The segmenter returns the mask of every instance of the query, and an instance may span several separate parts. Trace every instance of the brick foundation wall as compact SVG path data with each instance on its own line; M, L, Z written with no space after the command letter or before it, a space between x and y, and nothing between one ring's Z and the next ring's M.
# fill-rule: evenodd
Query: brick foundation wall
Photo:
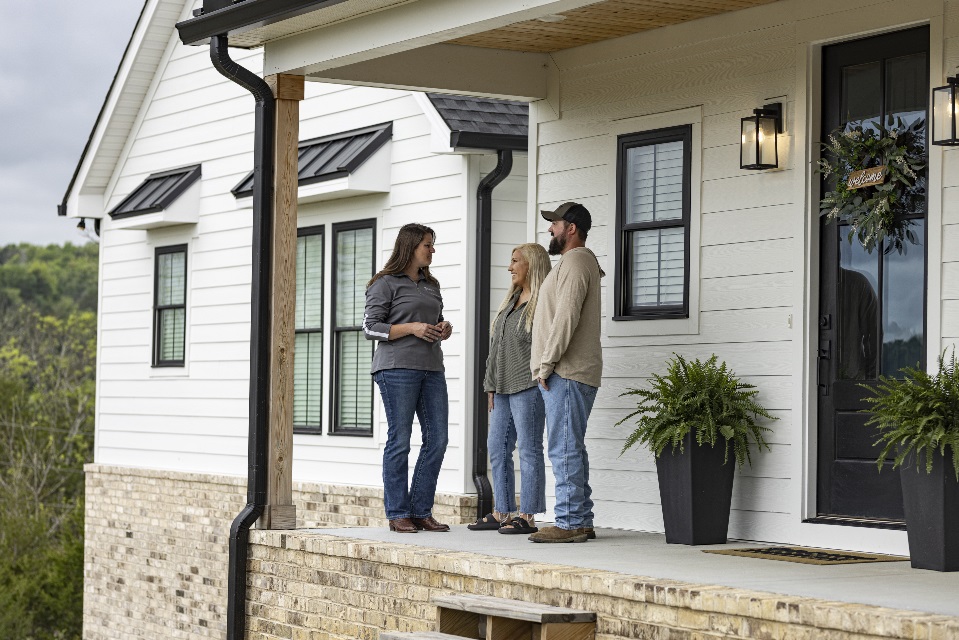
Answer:
M84 567L84 640L101 640L121 638L173 639L225 638L229 526L246 502L246 478L230 476L183 473L92 464L86 466L85 562ZM294 483L298 527L385 526L381 488ZM476 513L474 496L437 495L434 513L439 520L454 523L470 522Z
M335 537L319 533L254 531L251 535L247 630L249 640L377 640L380 630L422 631L435 629L435 607L428 602L435 593L466 593L497 596L597 612L597 640L709 640L755 638L762 640L875 640L882 638L934 640L959 637L959 620L951 617L764 593L726 587L699 585L462 552L423 549L411 545Z

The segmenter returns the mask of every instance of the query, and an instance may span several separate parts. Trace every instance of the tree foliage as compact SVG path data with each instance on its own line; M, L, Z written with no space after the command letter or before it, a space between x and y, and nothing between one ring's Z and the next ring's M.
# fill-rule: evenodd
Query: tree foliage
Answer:
M96 311L98 264L98 245L92 243L76 247L68 243L63 246L56 245L42 246L24 244L0 246L0 307L15 308L23 305L41 314L64 318L74 311Z
M81 637L83 561L83 464L92 458L95 389L97 245L36 247L22 244L0 247L0 637L32 640Z

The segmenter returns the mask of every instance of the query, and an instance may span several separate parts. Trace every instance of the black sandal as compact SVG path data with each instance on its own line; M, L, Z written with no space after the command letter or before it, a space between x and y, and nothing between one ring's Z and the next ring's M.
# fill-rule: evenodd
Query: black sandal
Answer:
M494 530L499 529L502 523L496 519L492 513L487 514L487 515L475 522L467 525L468 529L473 531Z
M512 519L504 523L499 529L499 533L506 534L531 534L537 532L538 528L532 525L525 519L519 516L514 516Z

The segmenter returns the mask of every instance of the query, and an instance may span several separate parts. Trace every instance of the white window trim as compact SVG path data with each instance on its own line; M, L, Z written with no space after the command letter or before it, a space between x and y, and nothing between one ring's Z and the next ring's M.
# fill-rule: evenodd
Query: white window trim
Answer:
M691 124L690 155L691 160L690 175L689 267L688 318L617 321L612 319L615 315L615 303L617 291L606 294L605 335L612 337L633 337L667 335L690 335L699 333L700 291L700 249L702 169L702 107L698 106L668 112L619 120L610 125L608 138L604 147L604 157L613 159L607 166L607 181L610 197L610 209L615 210L619 189L617 178L618 136ZM607 226L607 247L616 247L616 237L619 231L615 222ZM614 248L611 253L612 261L619 260ZM607 286L614 286L611 281Z

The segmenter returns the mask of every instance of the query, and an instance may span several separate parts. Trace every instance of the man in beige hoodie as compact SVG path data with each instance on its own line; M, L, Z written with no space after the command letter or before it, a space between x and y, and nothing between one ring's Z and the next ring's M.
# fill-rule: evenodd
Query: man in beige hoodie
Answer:
M604 274L593 252L584 246L591 223L591 214L582 204L567 202L553 211L542 211L543 217L551 223L549 254L562 256L541 285L533 324L531 358L532 378L538 380L546 409L548 455L552 464L556 483L555 526L542 528L530 536L531 541L544 543L583 542L594 537L593 518L588 457L585 445L587 422L602 376L602 354L600 341L601 307L600 281Z

